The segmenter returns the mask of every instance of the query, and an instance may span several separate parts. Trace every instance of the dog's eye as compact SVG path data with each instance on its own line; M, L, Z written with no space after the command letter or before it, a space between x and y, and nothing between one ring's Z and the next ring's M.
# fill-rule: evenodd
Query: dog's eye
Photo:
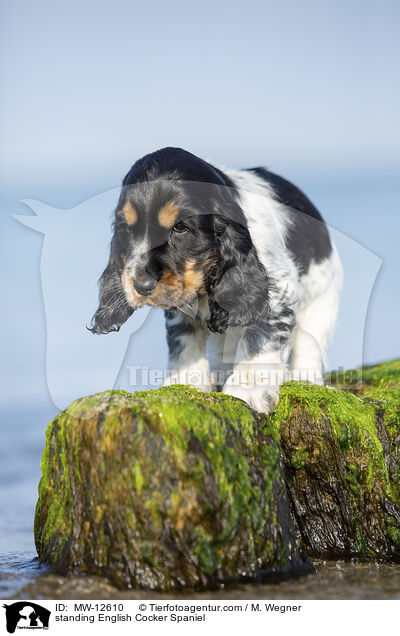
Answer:
M178 233L182 233L186 231L188 228L188 227L183 221L179 221L173 228L173 231Z

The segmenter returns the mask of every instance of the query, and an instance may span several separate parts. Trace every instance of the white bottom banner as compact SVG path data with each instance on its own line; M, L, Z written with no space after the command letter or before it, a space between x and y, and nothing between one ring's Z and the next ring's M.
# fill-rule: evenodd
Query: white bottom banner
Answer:
M176 630L189 628L192 634L218 633L222 630L262 630L264 634L276 630L298 635L307 634L337 635L337 630L345 628L345 634L354 628L364 636L376 633L397 624L400 607L399 601L284 601L252 600L240 601L184 600L115 601L84 601L76 600L35 602L31 601L1 601L0 633L18 633L19 630L45 630L55 634L61 633L88 634L104 634L108 633L123 634L143 633L150 634L176 634Z

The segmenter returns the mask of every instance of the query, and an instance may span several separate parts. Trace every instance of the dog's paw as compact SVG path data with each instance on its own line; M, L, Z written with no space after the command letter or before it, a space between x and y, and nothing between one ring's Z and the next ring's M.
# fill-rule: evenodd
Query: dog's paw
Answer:
M278 402L279 394L279 387L267 387L263 386L259 387L248 387L241 385L233 385L225 384L222 390L223 393L239 398L246 402L249 406L258 411L267 414L272 413L275 409Z

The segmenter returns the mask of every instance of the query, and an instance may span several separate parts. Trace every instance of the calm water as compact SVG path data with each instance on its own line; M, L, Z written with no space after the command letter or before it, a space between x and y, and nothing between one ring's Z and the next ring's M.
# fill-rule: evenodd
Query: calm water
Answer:
M400 599L400 566L389 564L365 564L346 562L315 562L315 572L295 579L257 586L249 585L238 586L211 592L179 594L161 594L144 591L121 591L94 577L60 577L38 567L34 560L17 561L15 555L10 555L10 560L4 559L1 568L2 581L0 587L0 596L16 599L156 599L166 598L229 599L322 599L326 600L343 599L363 600L368 599Z
M56 412L49 408L30 413L21 413L17 416L5 413L2 419L2 444L0 450L0 598L61 599L75 598L90 599L168 598L168 596L149 592L121 591L94 577L62 577L52 574L49 568L39 568L34 547L32 530L34 511L37 495L37 485L40 478L40 459L44 443L45 426ZM248 585L211 592L188 594L190 598L226 598L241 599L250 598L285 599L400 599L400 565L344 562L326 563L328 562L314 562L315 572L298 578L259 586Z

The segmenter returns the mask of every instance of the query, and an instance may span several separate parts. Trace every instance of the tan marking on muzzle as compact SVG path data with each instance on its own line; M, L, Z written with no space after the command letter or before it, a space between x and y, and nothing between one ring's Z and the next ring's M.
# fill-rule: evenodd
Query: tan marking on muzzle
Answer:
M205 293L203 267L194 270L196 262L193 260L187 262L182 275L178 274L167 268L164 271L162 276L151 295L145 297L140 295L135 289L133 285L133 281L127 269L123 270L122 279L123 286L128 301L132 307L137 308L147 305L168 308L172 306L180 305L183 302L191 302L197 293Z
M162 277L158 282L154 291L152 295L152 298L156 304L157 300L161 298L165 293L168 293L168 290L173 291L177 291L182 288L177 274L167 268L163 273Z
M132 204L128 202L124 205L123 209L125 220L128 226L132 226L133 225L137 222L138 216L136 210L132 205Z
M188 291L195 291L204 290L204 273L202 268L198 269L195 269L196 261L190 260L185 264L184 279L184 289Z
M169 200L159 211L158 216L158 221L161 226L166 229L170 229L174 224L176 220L179 213L179 208L173 200Z
M135 289L133 285L133 281L126 268L125 268L122 274L121 280L125 293L127 299L129 303L132 307L137 308L143 306L145 300Z

